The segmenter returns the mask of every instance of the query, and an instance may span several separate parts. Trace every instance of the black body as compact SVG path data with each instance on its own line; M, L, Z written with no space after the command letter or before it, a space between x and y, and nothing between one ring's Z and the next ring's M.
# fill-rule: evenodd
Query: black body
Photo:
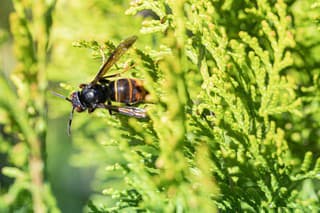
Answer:
M141 81L137 79L124 78L110 81L103 79L102 83L96 84L81 85L82 90L74 93L70 96L74 107L79 113L87 109L89 112L93 112L97 108L106 102L111 106L111 102L116 102L123 103L127 105L135 104L144 101L145 97L148 93L143 87Z

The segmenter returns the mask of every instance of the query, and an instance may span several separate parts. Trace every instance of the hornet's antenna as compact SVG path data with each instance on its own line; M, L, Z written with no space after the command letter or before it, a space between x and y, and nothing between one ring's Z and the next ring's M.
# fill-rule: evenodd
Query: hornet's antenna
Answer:
M68 136L72 135L71 134L71 126L74 112L75 108L76 107L73 107L71 112L70 115L68 123L67 132L68 130Z
M70 102L71 102L73 101L69 98L61 94L57 93L53 91L51 91L53 95L54 95L61 98L66 100Z
M70 115L68 123L67 130L68 136L72 135L71 134L71 126L74 112L75 108L76 107L73 107L71 112ZM57 96L58 97L66 100L72 103L72 100L69 98L61 94L57 93L53 91L51 91L53 95Z

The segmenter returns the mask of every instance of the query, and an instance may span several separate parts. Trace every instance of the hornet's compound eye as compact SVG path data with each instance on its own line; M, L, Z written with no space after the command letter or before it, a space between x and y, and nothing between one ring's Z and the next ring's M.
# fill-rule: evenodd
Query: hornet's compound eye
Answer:
M81 102L80 99L79 95L80 97L80 92L75 92L71 94L71 100L73 108L75 108L77 112L81 112L87 109L86 108Z

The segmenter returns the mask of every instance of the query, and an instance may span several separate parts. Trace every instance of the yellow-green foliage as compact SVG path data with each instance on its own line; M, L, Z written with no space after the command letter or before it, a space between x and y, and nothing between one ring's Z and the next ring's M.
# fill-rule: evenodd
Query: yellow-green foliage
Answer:
M8 166L2 170L3 174L16 179L14 183L1 191L0 208L7 209L13 208L40 209L46 208L56 210L55 202L44 177L41 191L34 189L36 183L32 179L33 157L37 157L45 167L45 147L36 143L45 144L46 120L46 102L45 93L50 83L50 88L70 93L81 83L89 82L98 70L101 46L107 56L123 38L136 34L139 38L134 46L113 68L113 72L130 64L135 65L125 76L143 78L150 95L147 102L138 106L147 108L149 119L141 120L119 115L109 115L107 111L98 110L92 114L76 114L74 118L72 140L79 153L72 158L72 163L79 166L94 165L98 167L93 186L98 193L91 197L87 210L93 212L138 211L157 212L202 212L267 211L272 208L289 212L294 209L306 212L319 210L319 178L320 166L319 153L320 105L319 78L319 30L316 22L319 18L319 5L310 1L264 1L153 0L123 1L112 2L95 0L91 3L65 2L56 5L55 16L51 19L54 3L43 3L42 8L14 1L16 11L11 17L11 27L14 38L18 64L15 72L11 74L12 84L1 78L0 101L3 128L0 149L7 157ZM71 107L68 102L49 99L49 118L54 119L63 112L64 122ZM68 143L58 143L66 132L50 129L48 141L56 146L64 146ZM46 53L49 44L51 48L51 63L47 66ZM27 17L27 10L31 11L37 19ZM91 51L94 61L84 50ZM63 80L62 89L57 86ZM49 42L50 31L53 37Z

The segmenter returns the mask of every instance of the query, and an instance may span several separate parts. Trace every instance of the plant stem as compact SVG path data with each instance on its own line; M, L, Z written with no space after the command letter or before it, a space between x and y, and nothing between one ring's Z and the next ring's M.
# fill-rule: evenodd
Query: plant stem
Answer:
M46 165L46 150L45 148L47 112L46 107L47 106L45 97L47 86L47 76L46 72L47 58L47 50L49 38L49 30L51 26L51 14L55 4L55 0L48 2L43 0L31 2L31 4L26 4L24 1L14 1L15 13L12 14L11 20L12 30L15 40L15 45L18 62L16 73L22 74L15 77L20 79L16 85L18 89L24 87L18 94L18 98L21 99L21 104L16 105L13 110L13 114L24 138L29 147L30 152L29 159L29 173L31 181L31 187L30 191L32 196L33 204L33 212L38 213L48 212L48 208L46 204L47 191L45 187ZM32 19L27 15L25 11L32 11ZM22 108L26 108L26 114L21 113Z

